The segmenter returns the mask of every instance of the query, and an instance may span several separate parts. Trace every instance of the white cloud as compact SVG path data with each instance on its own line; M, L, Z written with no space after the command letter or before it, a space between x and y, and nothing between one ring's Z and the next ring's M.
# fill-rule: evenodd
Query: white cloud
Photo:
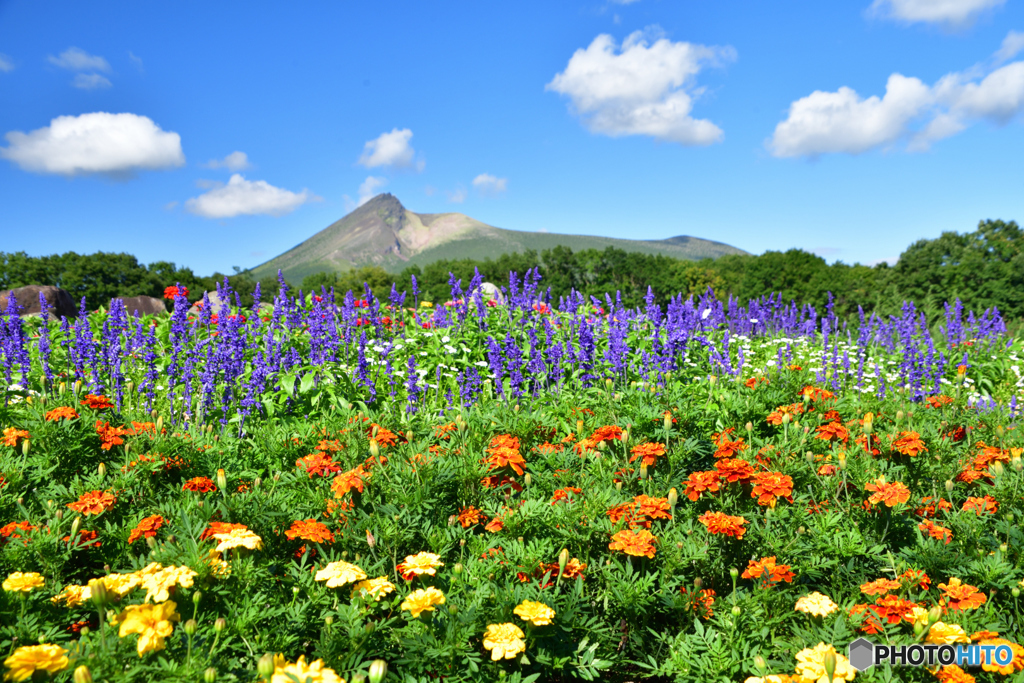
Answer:
M12 59L8 56L4 54L0 53L0 72L9 72L13 71L15 67Z
M275 187L264 181L249 181L239 174L233 174L226 185L212 189L202 195L186 200L185 207L192 213L208 218L227 218L243 215L258 215L263 214L279 216L289 213L305 203L320 199L307 190L297 193Z
M1006 0L875 0L868 11L875 15L910 22L940 23L955 26L969 24L978 14L1003 5Z
M447 191L446 194L449 202L459 204L464 202L468 195L467 189L460 185L458 185L454 191Z
M105 174L115 176L126 176L140 170L153 170L180 166L186 163L178 133L164 131L147 117L129 113L114 114L102 112L54 118L48 126L29 132L13 131L6 133L7 147L0 147L0 157L7 158L27 171L65 175Z
M107 60L100 56L91 55L77 47L70 47L55 58L52 54L48 59L50 63L62 68L75 71L98 71L109 72L111 69Z
M415 151L409 143L413 134L410 129L399 129L395 128L390 132L382 133L378 138L365 142L364 150L357 163L368 168L372 168L384 166L403 168L414 166ZM415 164L418 171L422 171L424 165L422 160Z
M986 121L999 125L1009 122L1024 109L1024 60L998 67L982 77L977 67L946 75L931 87L918 79L896 74L889 76L885 96L863 98L850 88L842 87L834 92L817 91L792 103L787 118L777 125L768 147L776 157L813 157L829 153L857 154L881 147L891 146L905 139L910 151L923 151L936 141L955 135L977 122Z
M482 173L473 179L472 185L485 195L492 195L504 192L507 188L507 179L496 177L487 173Z
M350 212L369 201L377 194L377 190L385 186L388 182L386 178L374 176L368 176L360 185L358 189L358 201L355 201L347 195L343 195L343 199L346 211Z
M239 171L251 168L251 165L245 152L238 151L234 151L222 159L218 160L217 159L211 160L204 165L206 168L213 169L225 168L231 171Z
M1004 63L1012 59L1024 49L1024 32L1019 32L1011 30L1004 39L1000 48L994 56L994 61L998 64Z
M692 118L691 113L694 99L704 91L694 85L694 79L705 66L718 65L735 59L735 51L729 47L710 47L658 38L651 44L648 39L649 32L637 31L628 36L619 48L610 34L598 35L587 48L576 50L563 72L557 74L544 88L569 97L573 107L591 131L610 136L643 135L687 145L707 145L723 140L723 131L709 120Z
M102 88L107 88L112 86L111 81L102 75L94 73L87 74L79 73L75 77L72 83L74 87L87 90Z

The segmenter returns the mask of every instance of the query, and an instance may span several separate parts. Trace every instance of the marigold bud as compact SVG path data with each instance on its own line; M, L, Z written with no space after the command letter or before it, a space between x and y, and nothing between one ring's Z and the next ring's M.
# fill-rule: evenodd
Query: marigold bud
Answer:
M195 619L190 619L185 622L183 627L186 634L190 636L194 635L197 629L198 625Z
M678 493L677 489L673 487L674 488L670 488L667 498L668 503L670 510L674 511L678 501Z
M792 417L790 413L787 413L782 416L782 422L785 426L786 425L790 424L792 421Z
M333 616L332 615L328 615L325 619L325 625L328 626L334 625L333 624L335 620Z
M455 514L453 514L449 516L448 521L449 526L453 526L458 523L458 516Z
M215 683L217 676L217 669L213 667L208 667L204 672L204 679L205 683Z
M563 548L559 554L558 558L559 570L560 576L563 572L569 560L569 552L567 548Z
M745 430L749 433L750 432L752 432L753 426L752 422L748 421L745 426Z
M376 458L379 456L379 448L378 443L376 439L370 439L369 446L370 455Z
M214 622L214 629L216 633L221 633L226 627L226 619L222 617L218 617Z
M70 542L74 543L77 538L79 529L81 524L81 516L76 516L72 523L71 527L70 536Z
M158 434L162 433L163 425L163 416L158 416L156 420L155 426L155 430Z
M734 567L729 569L729 573L731 578L735 580L739 575L739 570Z
M606 449L606 442L604 441L600 441L597 445L597 450L603 453Z
M904 418L904 413L902 410L898 410L895 417L897 422L898 421L902 421Z
M765 660L763 656L757 655L754 659L754 665L758 672L763 674L767 669L767 665Z
M811 451L807 451L805 454L805 459L808 464L812 464L814 461L814 455Z
M227 479L225 471L223 468L217 470L216 479L218 487L222 492L227 490Z
M954 488L954 484L952 480L947 480L945 483L945 488L947 492L948 493L952 493L952 492Z
M25 438L21 445L21 448L23 456L27 456L29 454L30 446L30 441L32 440Z
M155 537L146 537L145 541L150 550L155 550L156 546L157 546L157 542Z
M366 533L367 543L370 549L375 548L376 544L376 540L374 536L369 529L366 529Z
M641 480L646 480L648 476L648 468L646 463L642 463L640 468L639 475Z
M96 606L101 608L109 602L109 594L106 585L102 579L91 579L87 585L90 590L91 600Z
M76 668L73 674L73 683L93 683L93 678L87 665L81 665Z
M700 577L696 577L698 578L695 578L693 584L695 588L699 590L702 587L703 583L702 579Z
M996 461L991 465L991 469L992 473L995 477L1001 477L1004 473L1004 468L1002 462Z
M253 490L257 490L259 489L262 482L260 477L256 477L253 482Z
M453 567L453 572L457 575L462 573L464 568L462 564L463 563L456 563Z
M532 478L531 473L527 472L524 477L524 484L526 487L530 487L532 483Z
M935 605L929 610L928 615L928 621L929 625L933 624L939 621L942 615L942 609L939 605Z
M198 605L201 601L203 596L202 592L197 590L193 593L192 598L193 604Z
M622 483L621 481L617 481L615 485L617 491L621 491L622 487Z
M672 416L671 412L666 411L663 422L663 426L666 431L670 431L672 427Z
M731 610L731 614L735 617L737 617L741 615L742 611L741 609L738 605L734 605Z
M831 649L825 653L822 664L823 664L826 674L826 680L830 681L834 681L834 675L837 663L836 653Z
M257 669L259 674L268 680L274 674L275 668L273 654L268 652L261 657L258 663Z

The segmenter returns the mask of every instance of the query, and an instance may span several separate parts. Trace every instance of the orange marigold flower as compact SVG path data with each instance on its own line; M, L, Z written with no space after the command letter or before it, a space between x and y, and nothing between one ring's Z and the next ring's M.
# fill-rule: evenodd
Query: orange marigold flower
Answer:
M450 439L451 433L458 430L456 423L452 422L447 424L436 426L434 430L434 437L440 439L446 440Z
M756 498L759 505L768 506L774 508L778 498L785 498L792 502L793 481L791 477L777 472L759 472L754 475L753 487L751 497Z
M809 398L810 400L815 401L830 399L836 396L830 391L818 388L809 385L804 387L804 389L800 391L800 396Z
M235 530L248 530L247 526L243 524L215 521L211 521L206 529L202 533L198 539L205 540L213 537L219 534L229 534Z
M645 556L649 558L653 558L656 551L653 544L657 539L651 532L644 530L636 531L625 529L615 534L611 538L612 542L609 546L609 550L620 550L626 554L634 556Z
M300 521L293 521L290 528L285 532L285 536L290 540L300 539L317 543L334 543L334 536L326 525L314 519L309 519Z
M920 437L919 432L909 431L902 431L900 436L892 441L891 449L905 455L913 457L928 451Z
M989 472L965 469L955 477L955 481L957 481L969 484L974 484L976 481L984 479L993 480L993 476Z
M554 491L552 496L551 505L555 505L558 501L565 500L572 503L571 494L581 494L582 490L576 487L565 487Z
M129 545L133 543L140 538L145 537L147 538L156 536L157 530L165 524L166 520L161 515L154 515L142 519L130 533L128 540Z
M740 578L751 579L760 578L762 587L766 588L783 581L791 583L795 575L791 571L791 565L777 564L775 555L755 561L749 561L748 566L742 574Z
M504 521L499 517L495 517L484 527L486 531L492 533L496 533L500 531L504 528Z
M101 410L113 408L114 404L106 397L102 395L86 394L85 398L79 403L88 408L96 410Z
M503 433L492 438L490 445L486 450L489 456L482 461L488 465L488 469L492 471L508 466L520 475L524 474L523 466L527 465L519 450L519 438Z
M927 397L925 401L928 407L933 408L940 408L953 402L954 398L943 395L936 395L934 396Z
M623 431L620 427L612 425L606 425L597 429L589 438L596 443L599 443L604 441L621 440L622 438Z
M867 595L873 596L882 594L883 595L895 590L902 588L902 582L884 578L880 578L873 581L862 584L860 587L861 592Z
M934 675L940 683L976 683L976 678L972 675L964 670L956 664L949 664L941 667Z
M704 525L711 534L721 534L734 537L738 540L742 539L746 529L744 526L746 520L740 516L731 516L719 511L714 512L707 512L698 517L698 521Z
M0 537L6 541L8 539L22 539L21 535L16 532L21 531L26 532L35 530L38 528L25 520L20 522L11 522L0 528Z
M68 508L85 515L96 515L100 514L114 505L116 501L115 497L108 492L96 490L81 495L78 501L67 505Z
M318 451L300 458L296 462L296 466L305 468L309 478L316 476L325 477L330 473L338 473L341 471L340 466L335 463L332 456L323 452Z
M636 507L638 513L652 519L671 519L671 515L669 512L669 504L667 498L653 498L642 494L635 497L633 503Z
M203 476L195 477L184 483L182 489L198 493L204 493L216 490L216 485L210 478Z
M948 528L934 524L931 520L925 519L918 525L918 529L926 533L931 537L943 541L948 545L953 538L952 531Z
M720 476L718 470L713 471L707 471L693 472L688 475L688 479L684 482L685 488L684 494L692 501L697 501L704 492L713 493L720 490L719 484Z
M715 465L720 477L730 483L738 481L745 481L751 479L754 475L754 470L752 465L744 460L736 459L724 459L716 462Z
M867 502L872 505L876 505L882 503L891 508L898 504L909 501L910 491L902 482L897 482L887 483L883 476L873 482L865 485L865 490L873 492Z
M915 510L915 514L925 518L934 517L937 512L948 511L952 509L952 503L940 497L935 503L930 495L922 498L920 507Z
M927 590L930 586L930 579L926 573L922 570L909 569L899 576L900 580L906 582L910 585L917 585L919 589Z
M987 596L972 585L962 583L961 579L952 576L948 583L941 583L937 586L943 594L939 603L948 609L957 610L976 609L986 602Z
M376 440L379 446L385 448L395 445L398 441L398 436L393 432L375 423L371 423L370 427L366 430L369 437ZM374 436L374 428L376 428L376 433Z
M827 424L816 427L817 434L814 438L829 441L841 441L846 444L849 439L849 431L840 421L834 421Z
M1005 638L990 638L982 639L979 644L993 646L1005 646L1010 648L1013 655L1011 660L1005 665L999 665L996 661L995 656L987 657L983 654L983 660L982 669L986 671L995 672L999 673L1004 676L1009 676L1024 669L1024 648L1017 644Z
M986 470L995 462L1009 463L1012 459L1009 451L996 447L988 446L983 442L978 441L977 448L982 452L974 458L973 465L974 469L979 470Z
M681 588L681 592L689 604L689 609L696 613L699 617L707 620L713 617L713 605L715 600L716 592L711 589L702 589L691 594L687 590L685 586Z
M902 621L919 605L918 604L891 594L877 598L873 609L881 618L886 620L889 624L895 624Z
M767 422L772 425L777 426L781 425L786 414L790 415L792 419L803 413L804 407L802 403L794 403L794 404L778 406L775 410L768 415Z
M48 411L45 416L46 421L57 421L61 419L74 419L79 416L76 410L71 407L65 406L61 406Z
M863 614L863 622L857 627L859 631L868 634L875 634L883 632L884 628L882 623L878 620L878 614L874 605L862 604L856 604L851 608L849 613L851 618L859 614Z
M365 470L362 464L342 474L335 476L331 484L331 488L336 498L340 498L353 489L361 493L363 492L365 483L370 477L370 473Z
M481 521L486 518L482 512L473 506L469 506L461 509L458 515L458 520L463 528L467 528Z
M734 441L724 439L720 439L714 454L715 459L725 459L732 458L736 455L748 449L749 445L745 443L742 437Z
M11 427L3 429L3 444L12 447L17 447L19 439L26 439L30 438L30 433L26 430L22 430Z
M999 633L987 630L981 630L983 631L978 631L971 634L970 638L972 642L976 642L987 639L995 638L999 636Z
M963 505L962 509L965 511L975 512L979 516L985 513L994 514L998 511L998 503L993 497L986 495L983 497L968 497Z
M97 420L95 426L95 430L101 441L101 449L105 450L109 450L115 445L120 445L124 443L120 437L128 432L122 428L112 426L107 422Z
M631 449L632 456L629 460L632 464L638 457L642 458L642 464L650 467L655 464L657 457L665 455L666 451L664 445L660 443L644 443L636 446Z

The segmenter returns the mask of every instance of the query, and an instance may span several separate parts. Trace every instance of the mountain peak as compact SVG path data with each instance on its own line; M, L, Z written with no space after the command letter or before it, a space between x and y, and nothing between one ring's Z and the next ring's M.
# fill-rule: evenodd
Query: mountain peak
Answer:
M289 280L299 281L307 275L321 271L336 272L369 265L379 265L392 272L399 272L408 265L424 266L439 259L494 258L504 253L523 252L528 249L539 251L561 245L575 250L615 248L645 253L660 253L680 259L712 258L728 253L747 253L728 245L696 237L678 236L662 240L635 240L579 235L512 231L493 227L460 213L417 214L405 208L398 198L389 193L381 193L288 251L251 270L256 277L275 274L279 268Z

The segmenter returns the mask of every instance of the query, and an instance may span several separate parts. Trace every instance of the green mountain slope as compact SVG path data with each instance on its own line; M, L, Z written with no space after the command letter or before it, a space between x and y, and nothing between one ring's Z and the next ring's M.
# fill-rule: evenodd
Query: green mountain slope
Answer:
M275 274L280 269L289 281L297 282L309 274L321 271L341 271L365 265L377 265L396 273L413 264L424 266L438 259L479 259L532 249L539 252L560 245L579 251L590 248L601 250L611 246L628 251L656 254L691 260L746 252L722 243L694 237L678 236L663 240L636 240L539 232L524 232L496 228L459 213L417 214L408 210L392 194L381 194L290 250L252 269L252 274L258 278Z

